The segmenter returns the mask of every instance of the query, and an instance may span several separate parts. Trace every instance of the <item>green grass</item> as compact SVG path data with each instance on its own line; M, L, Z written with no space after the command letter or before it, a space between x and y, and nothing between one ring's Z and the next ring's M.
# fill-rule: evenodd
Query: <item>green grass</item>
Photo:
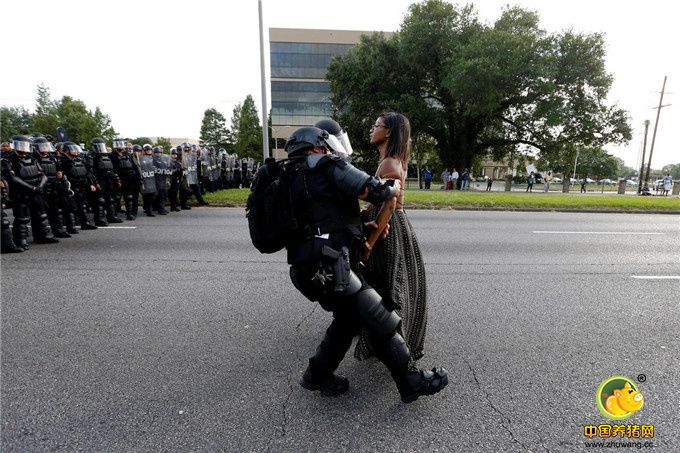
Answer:
M644 197L629 195L598 194L594 193L583 195L579 194L506 192L469 192L430 190L407 190L405 196L406 208L437 209L477 209L538 210L581 210L611 212L657 212L680 213L680 197ZM205 198L214 206L237 206L244 207L249 193L249 189L233 189L206 194Z

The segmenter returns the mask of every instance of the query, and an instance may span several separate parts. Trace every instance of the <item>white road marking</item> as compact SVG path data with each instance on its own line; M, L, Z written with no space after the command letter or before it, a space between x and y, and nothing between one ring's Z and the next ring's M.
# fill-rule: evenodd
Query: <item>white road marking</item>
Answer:
M136 229L136 226L101 226L97 228L100 229Z
M633 275L630 277L637 279L661 280L680 280L680 275L674 276L641 276Z
M538 234L575 234L598 235L661 235L666 234L661 232L618 232L596 231L533 231L533 233Z

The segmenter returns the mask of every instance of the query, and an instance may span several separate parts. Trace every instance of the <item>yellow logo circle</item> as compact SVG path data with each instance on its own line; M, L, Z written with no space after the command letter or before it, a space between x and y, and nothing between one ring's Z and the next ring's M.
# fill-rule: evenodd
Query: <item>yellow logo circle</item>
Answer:
M642 408L644 401L643 397L634 381L624 376L613 376L603 381L598 388L596 396L598 409L606 417L613 420L621 420L629 418L632 414Z

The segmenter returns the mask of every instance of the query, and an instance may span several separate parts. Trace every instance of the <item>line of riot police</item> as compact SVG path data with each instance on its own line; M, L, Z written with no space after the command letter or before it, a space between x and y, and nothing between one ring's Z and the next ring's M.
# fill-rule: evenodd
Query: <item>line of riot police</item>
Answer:
M111 151L102 138L93 138L90 150L70 141L54 143L51 137L33 134L13 136L11 143L2 143L0 187L2 191L2 253L21 252L28 249L31 235L34 243L57 243L59 238L68 238L82 230L93 230L110 224L123 222L119 215L124 214L126 220L135 220L138 213L138 200L141 193L144 214L148 216L165 215L169 212L166 207L169 201L170 211L189 210L188 200L193 195L199 205L208 205L201 195L205 192L248 185L258 166L252 159L241 159L222 150L218 153L209 148L198 150L195 145L183 144L172 150L171 154L164 154L161 146L135 145L116 138ZM12 208L13 222L4 210L8 207ZM87 216L91 211L93 220Z

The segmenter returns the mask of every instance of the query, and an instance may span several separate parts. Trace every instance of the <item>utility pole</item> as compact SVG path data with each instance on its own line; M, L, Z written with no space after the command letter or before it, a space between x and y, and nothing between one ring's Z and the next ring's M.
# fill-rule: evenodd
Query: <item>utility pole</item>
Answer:
M665 76L661 91L659 105L657 108L657 112L655 124L650 150L649 160L646 173L645 179L645 183L648 182L651 163L654 147L657 130L661 108L668 106L666 105L662 105L667 77Z
M649 120L645 120L645 129L643 145L643 149L641 163L640 170L638 178L639 180L638 185L638 189L637 193L640 194L642 190L642 186L643 178L642 176L644 171L644 165L646 150L648 131L649 126L650 122Z
M579 156L580 151L578 148L577 151L575 159L573 174L572 179L577 179L575 178L576 174L576 169Z
M258 0L259 21L260 41L260 52L261 74L262 113L262 132L263 160L269 157L269 134L267 116L267 102L266 85L265 68L264 45L264 36L262 12L262 0Z

